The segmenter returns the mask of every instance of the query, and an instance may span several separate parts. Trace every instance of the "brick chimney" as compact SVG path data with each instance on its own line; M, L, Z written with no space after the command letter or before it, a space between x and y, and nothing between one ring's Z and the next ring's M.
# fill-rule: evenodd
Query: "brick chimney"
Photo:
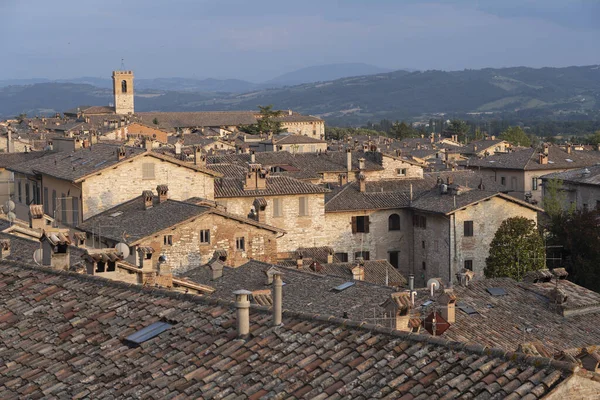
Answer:
M358 176L359 187L359 191L364 193L365 191L366 193L366 177L364 174L360 173Z
M175 146L175 154L180 156L182 148L182 144L180 140L179 140L175 143L174 148Z
M29 208L29 224L30 228L35 229L43 230L46 226L46 221L44 217L43 205L38 205L32 204Z
M549 152L549 146L548 144L544 144L543 147L543 154L545 154L547 156Z
M201 147L197 146L194 146L193 151L194 149L194 165L204 165L205 163L205 159L203 160L201 152Z
M273 326L280 326L282 323L282 289L283 285L281 273L277 271L273 273Z
M244 337L249 334L250 329L249 312L250 304L249 297L252 293L247 290L238 290L233 292L236 297L235 305L237 309L237 331L238 337Z
M11 254L11 243L10 239L0 239L0 259L4 260L5 259Z
M456 274L458 280L460 285L466 287L467 287L474 276L474 272L465 268L464 268Z
M117 158L119 161L123 160L126 156L126 151L124 147L122 146L118 148L117 153Z
M540 153L539 156L539 164L544 165L548 164L548 158L547 153Z
M346 157L347 171L349 175L352 170L352 153L351 149L348 148L346 151L347 153Z
M327 263L329 264L333 263L334 257L334 250L332 248L328 248L327 251Z
M296 255L296 259L297 265L296 263L297 269L302 269L303 267L303 255L301 252L297 252Z
M44 231L40 239L42 246L42 264L58 270L69 270L70 266L70 247L71 241L67 230L55 228L51 228Z
M153 204L153 195L152 191L148 190L144 190L142 193L142 197L144 202L144 209L146 210L152 208Z
M438 304L441 309L441 315L447 322L451 324L455 322L455 313L456 297L452 289L445 289L443 293L438 297Z
M211 280L216 280L222 277L223 273L223 263L217 258L209 263L209 267L211 272Z
M346 185L348 182L348 176L346 173L342 173L338 175L339 181L339 185L342 186Z
M255 163L251 163L248 167L244 184L244 190L262 190L266 189L267 181L268 171L259 164Z
M158 194L159 204L164 202L167 201L168 197L168 186L164 184L160 185L158 185L156 189Z
M363 281L365 277L365 274L364 261L360 258L358 264L353 267L351 271L353 276L353 280Z
M410 314L412 306L409 292L397 292L391 294L390 298L382 305L387 313L396 318L395 319L394 329L401 331L408 332L412 331L412 327L410 325Z

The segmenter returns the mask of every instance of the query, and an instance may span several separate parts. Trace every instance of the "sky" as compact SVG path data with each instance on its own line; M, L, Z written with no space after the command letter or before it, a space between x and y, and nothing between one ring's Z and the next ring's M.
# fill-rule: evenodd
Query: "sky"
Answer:
M88 76L109 78L112 70L120 68L122 58L126 69L134 70L137 78L176 77L207 78L234 78L260 82L306 66L351 62L361 62L392 69L437 69L448 70L477 69L485 67L528 66L534 67L600 64L600 0L304 0L300 1L248 0L0 0L0 55L0 79L50 78L63 79Z

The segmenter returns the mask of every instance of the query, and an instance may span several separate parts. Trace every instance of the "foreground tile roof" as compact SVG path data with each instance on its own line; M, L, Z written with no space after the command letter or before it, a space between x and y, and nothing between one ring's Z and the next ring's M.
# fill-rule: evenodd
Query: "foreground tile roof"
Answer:
M578 371L576 365L538 357L520 356L500 350L449 342L442 338L428 338L338 319L284 311L282 326L272 328L272 316L262 307L252 307L250 314L250 334L242 341L235 336L236 315L231 303L117 283L98 278L25 267L2 262L0 269L0 399L53 397L64 398L238 398L342 398L363 399L377 397L394 398L449 398L464 397L497 398L516 397L541 398ZM138 346L127 344L123 339L158 320L172 324L171 328Z

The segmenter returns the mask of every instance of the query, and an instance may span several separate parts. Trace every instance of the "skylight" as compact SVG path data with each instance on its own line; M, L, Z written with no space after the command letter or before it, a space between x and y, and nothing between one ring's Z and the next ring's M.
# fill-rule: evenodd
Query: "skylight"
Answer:
M473 308L473 307L463 303L458 302L460 303L457 303L457 307L468 315L474 315L479 313Z
M140 330L125 338L125 340L134 344L138 345L147 341L157 336L167 330L174 326L168 323L159 321L152 324Z
M571 159L566 159L567 162L573 162L573 160Z
M335 290L333 291L340 292L356 284L354 283L356 282L346 282L332 289Z
M123 214L123 212L122 211L118 211L109 215L112 217L117 217Z
M500 296L507 295L506 289L497 287L495 288L487 288L486 290L493 296Z

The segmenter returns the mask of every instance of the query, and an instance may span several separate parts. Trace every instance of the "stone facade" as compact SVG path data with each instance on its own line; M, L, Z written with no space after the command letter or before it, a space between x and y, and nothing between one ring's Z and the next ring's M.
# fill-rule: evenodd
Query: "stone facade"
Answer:
M144 137L151 138L161 143L165 144L167 143L168 133L160 129L135 122L118 128L106 133L102 137L102 139L125 141L131 136L136 137Z
M325 238L325 227L324 194L300 194L296 195L264 196L267 205L264 211L259 216L259 221L287 231L276 240L279 253L295 251L298 247L307 246L318 246L322 244ZM234 214L247 217L253 205L255 197L239 197L237 198L218 198L217 202L226 207L227 211ZM304 198L307 205L307 215L300 215L300 198ZM279 216L274 215L274 201L279 202L281 208Z
M211 200L214 199L214 178L208 174L175 164L147 155L118 165L113 168L104 170L100 173L89 177L82 183L83 217L85 219L139 196L143 190L151 190L162 184L168 185L170 198L176 200L185 200L192 197L199 197ZM153 178L145 179L143 168L154 171ZM153 166L146 168L145 164Z
M293 122L282 121L282 128L291 133L308 136L313 138L322 139L325 137L325 130L324 121L320 120L320 121Z
M113 90L115 109L116 114L134 114L134 84L133 86L134 75L132 71L113 71L112 77L113 79Z
M423 167L405 161L400 158L394 157L388 155L382 154L382 163L383 171L373 171L372 173L366 174L367 179L371 178L371 180L390 179L399 178L423 178Z

